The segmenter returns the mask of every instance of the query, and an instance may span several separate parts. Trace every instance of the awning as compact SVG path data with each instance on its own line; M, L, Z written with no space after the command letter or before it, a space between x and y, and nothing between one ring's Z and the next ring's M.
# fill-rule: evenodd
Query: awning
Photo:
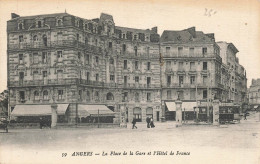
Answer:
M176 111L176 107L175 102L165 102L167 107L169 111Z
M52 113L51 106L49 105L16 105L14 109L11 114L11 116L42 116L51 115Z
M197 102L183 102L182 105L182 111L194 111L194 107L198 106L197 105Z
M80 117L95 116L113 116L116 114L104 105L78 105L78 113Z
M57 114L60 115L64 115L67 109L69 104L58 104L57 109Z
M182 102L182 111L185 111L183 110L188 111L194 111L194 107L198 106L197 105L197 102ZM176 111L176 107L175 102L165 102L167 107L169 111Z
M258 105L256 105L255 104L254 109L258 108Z

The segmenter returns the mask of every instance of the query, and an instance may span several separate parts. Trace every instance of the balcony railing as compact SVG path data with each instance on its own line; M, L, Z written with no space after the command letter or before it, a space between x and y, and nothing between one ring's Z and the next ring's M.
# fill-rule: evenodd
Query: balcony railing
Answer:
M33 42L29 43L25 42L22 42L18 44L8 44L8 48L9 50L26 49L33 49L46 48L63 47L76 47L83 48L87 50L96 52L100 53L102 52L102 48L100 47L87 44L80 42L76 40L61 40L59 41L37 42Z

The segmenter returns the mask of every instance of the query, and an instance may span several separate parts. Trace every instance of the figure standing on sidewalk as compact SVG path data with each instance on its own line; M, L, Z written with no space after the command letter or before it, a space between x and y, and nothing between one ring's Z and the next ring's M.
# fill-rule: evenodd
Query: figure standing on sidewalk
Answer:
M151 121L149 117L147 117L146 120L147 124L147 128L150 128L150 121Z
M132 125L132 129L136 128L137 129L136 123L136 119L134 118L133 117Z
M153 120L153 118L150 118L150 124L151 128L154 128L155 126Z
M247 117L247 112L245 112L244 115L244 120L247 120L246 115Z

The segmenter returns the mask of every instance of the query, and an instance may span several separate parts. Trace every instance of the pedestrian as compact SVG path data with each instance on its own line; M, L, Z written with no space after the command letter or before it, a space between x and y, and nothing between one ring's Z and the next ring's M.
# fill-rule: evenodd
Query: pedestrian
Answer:
M39 120L40 125L40 129L42 129L43 125L43 120L41 116L40 118L40 122Z
M137 129L136 123L136 119L134 118L133 117L132 125L132 129L136 128Z
M155 126L153 120L153 118L150 118L150 124L151 128L154 128Z
M150 128L150 118L148 116L146 119L147 124L147 128Z
M245 112L244 115L244 120L247 120L246 115L247 117L247 112Z

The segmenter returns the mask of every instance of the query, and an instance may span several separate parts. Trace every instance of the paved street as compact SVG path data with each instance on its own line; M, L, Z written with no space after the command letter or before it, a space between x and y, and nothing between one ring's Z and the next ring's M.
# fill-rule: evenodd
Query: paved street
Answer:
M260 149L260 125L258 113L251 113L247 120L241 120L241 124L232 124L224 126L198 125L186 125L176 128L174 122L155 123L155 129L147 129L145 123L137 123L138 129L131 129L130 124L125 128L95 129L88 129L84 128L70 129L10 129L10 133L0 133L0 163L46 163L47 159L51 163L73 162L96 163L106 163L110 160L114 160L114 163L125 163L130 162L135 159L144 160L150 163L157 163L163 161L163 163L210 163L218 161L218 163L239 163L258 164L260 161L259 155ZM80 156L78 157L72 156L73 152L93 152L92 156ZM177 155L177 151L189 153L191 155ZM128 154L126 155L116 155L116 153L123 153L125 150ZM167 151L167 155L162 155L163 152L158 153L154 151ZM67 153L66 157L62 157L62 153ZM102 156L103 151L109 156ZM175 153L175 155L169 155L171 151ZM135 155L129 155L130 150ZM115 151L112 156L110 151ZM98 152L101 155L93 155ZM148 155L148 151L153 154Z

